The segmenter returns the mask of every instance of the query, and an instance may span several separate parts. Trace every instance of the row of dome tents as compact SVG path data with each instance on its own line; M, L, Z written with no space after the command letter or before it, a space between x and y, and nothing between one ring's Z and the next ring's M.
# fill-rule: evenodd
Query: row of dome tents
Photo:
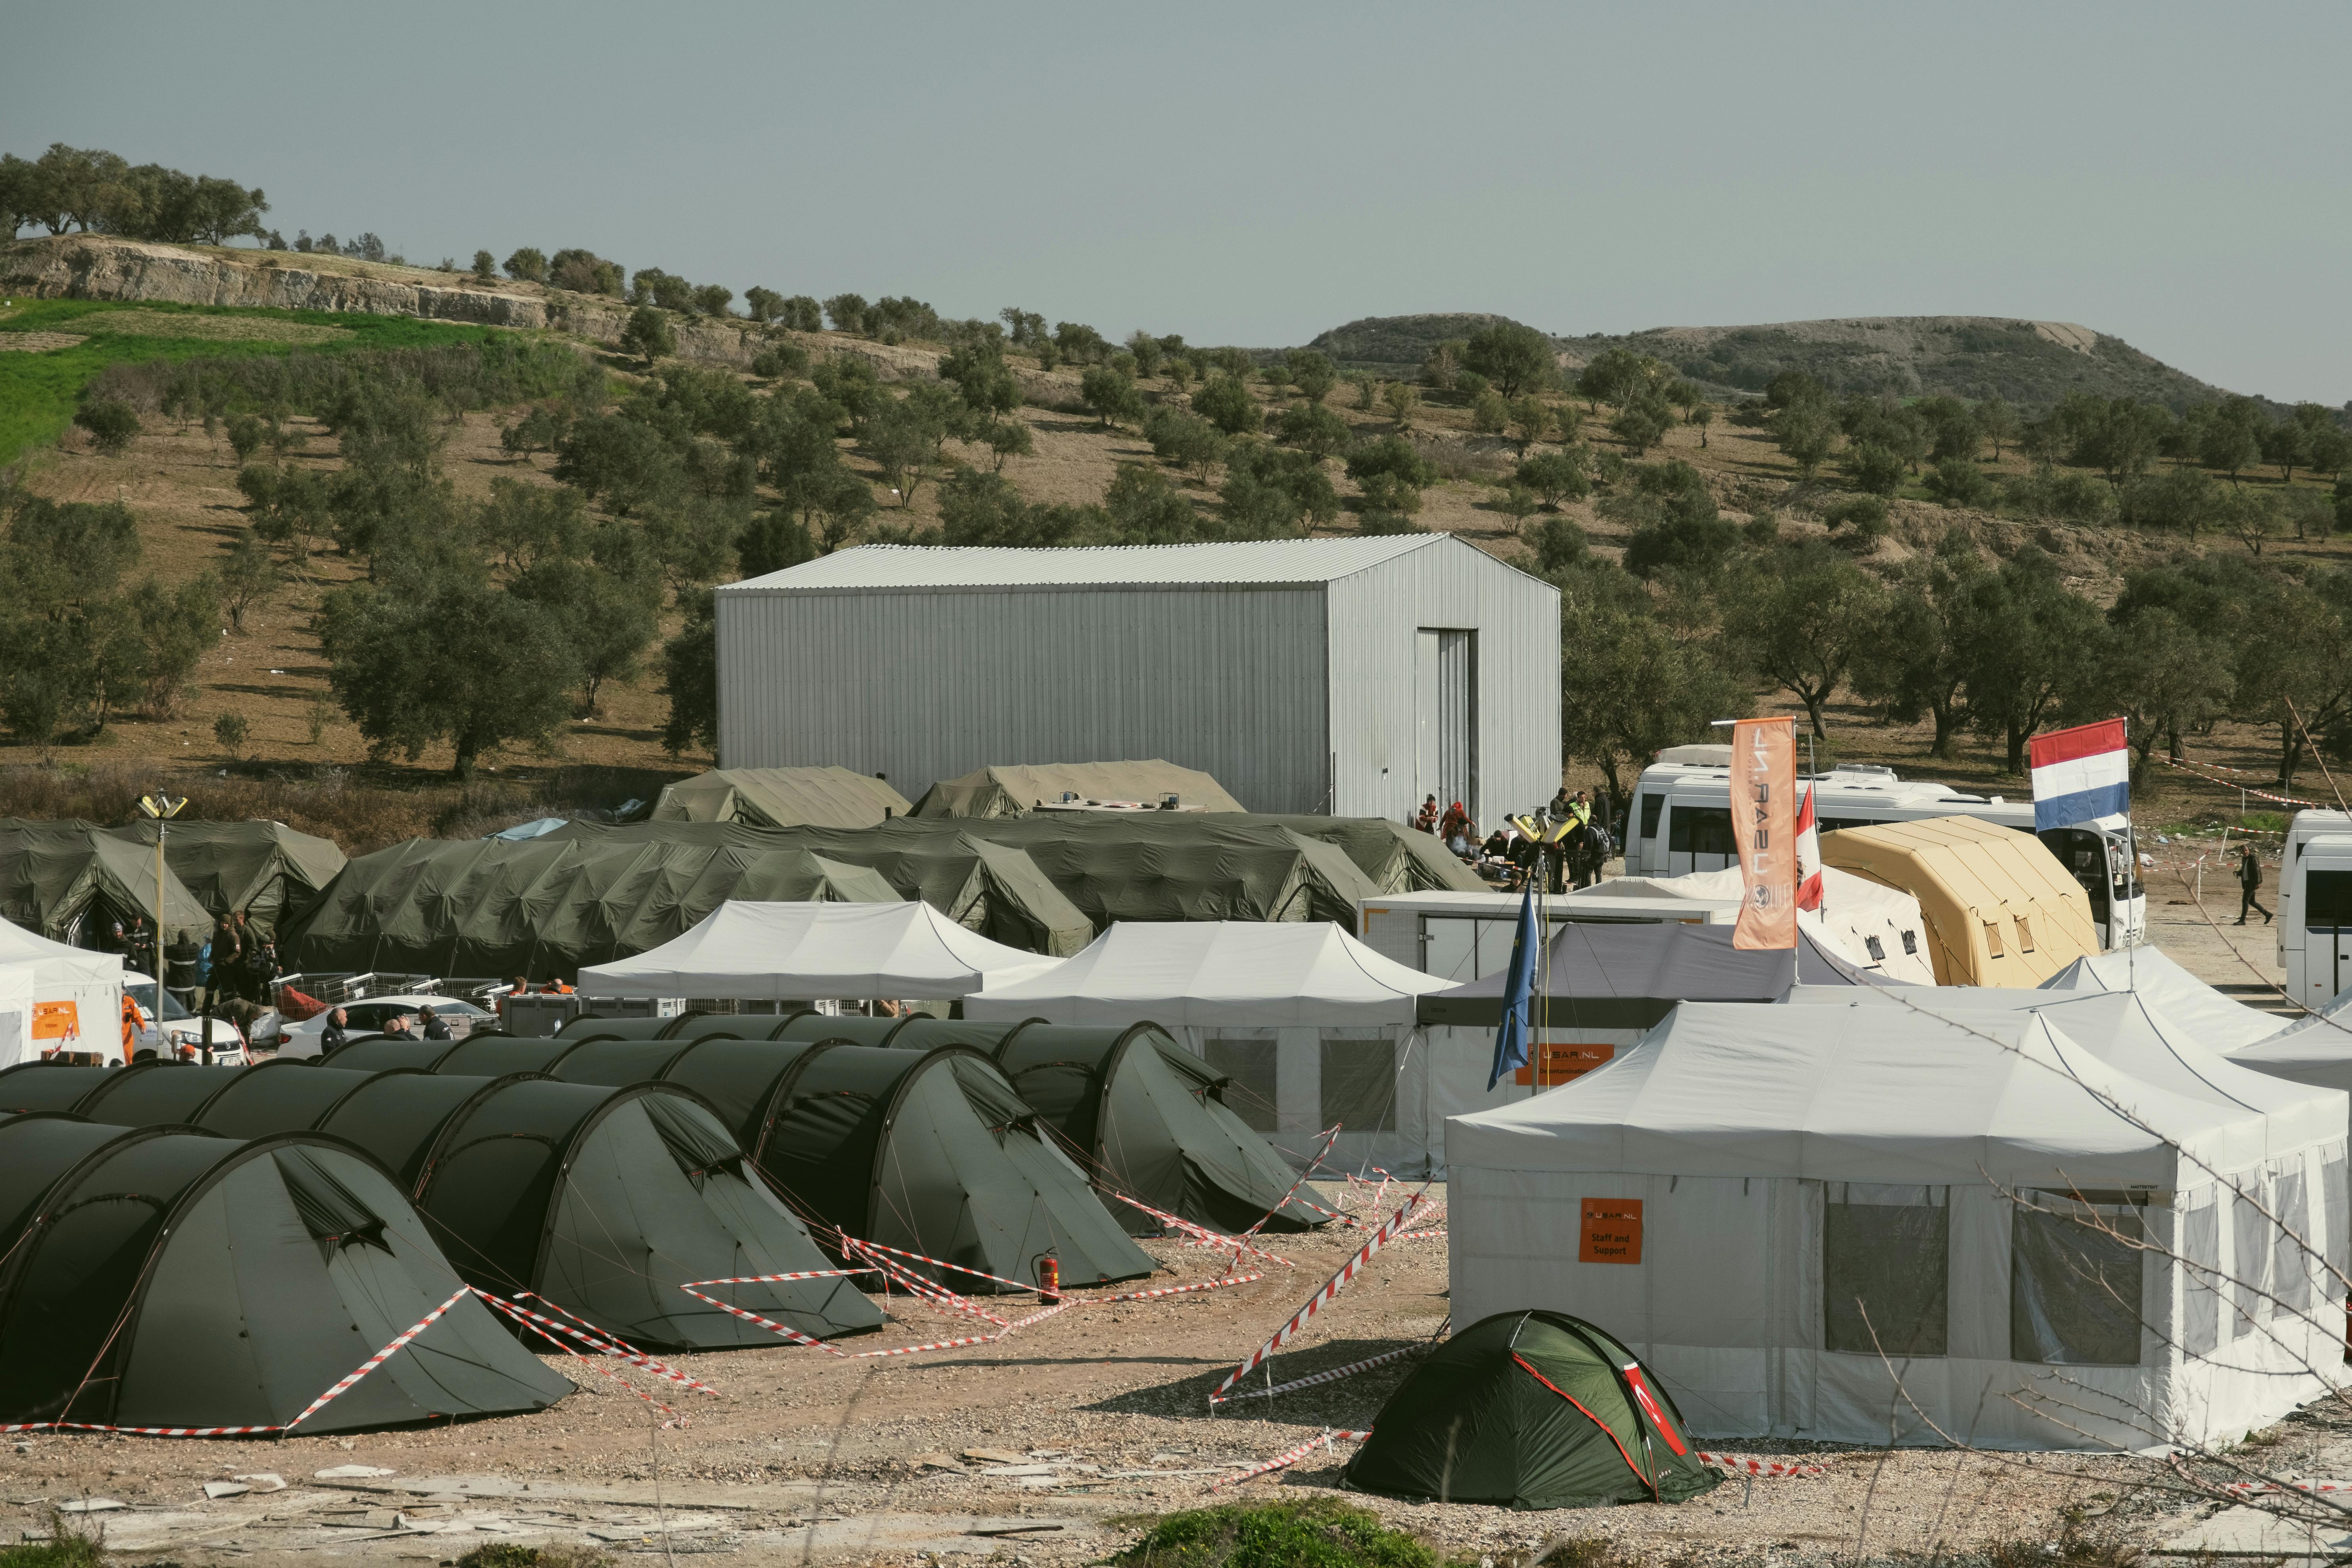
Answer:
M774 1342L762 1330L684 1293L684 1283L828 1268L801 1223L745 1166L731 1131L688 1088L641 1083L591 1088L505 1070L442 1076L278 1061L247 1068L152 1063L112 1069L31 1064L0 1072L0 1110L63 1111L118 1126L189 1128L238 1141L299 1134L340 1141L371 1158L422 1216L424 1228L467 1283L504 1297L529 1290L605 1332L642 1346L699 1351ZM880 1314L843 1279L702 1288L705 1291L821 1337L875 1327Z
M271 931L323 889L345 866L345 856L333 843L274 822L174 821L167 838L159 912L154 826L142 822L110 827L84 821L0 820L0 917L49 939L88 948L99 947L113 924L145 918L167 936L201 935L216 914L241 910L257 930Z
M320 1434L543 1409L572 1391L472 1298L408 1200L373 1160L339 1140L299 1132L243 1139L172 1125L135 1128L47 1111L0 1114L0 1424L75 1423L133 1428L279 1430L300 1418L299 1431ZM446 1310L406 1345L330 1403L310 1409L320 1396L436 1308Z
M991 941L1048 954L1072 954L1116 920L1345 921L1363 897L1476 881L1425 837L1368 819L1205 816L1162 813L1119 816L1051 815L1021 819L896 819L871 829L763 828L735 823L652 822L615 826L575 822L525 842L415 840L353 860L284 934L280 952L289 969L561 977L658 946L688 931L725 900L924 901Z

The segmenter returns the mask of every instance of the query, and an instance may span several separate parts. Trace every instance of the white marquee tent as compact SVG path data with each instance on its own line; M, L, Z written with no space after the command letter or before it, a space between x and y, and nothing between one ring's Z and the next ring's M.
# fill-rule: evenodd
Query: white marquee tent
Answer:
M1422 1170L1439 1147L1444 1109L1433 1104L1430 1059L1414 1019L1417 995L1448 988L1453 982L1395 963L1328 922L1117 922L1089 946L1048 973L967 998L963 1013L971 1019L1045 1018L1057 1024L1158 1023L1234 1084L1226 1103L1297 1159L1311 1154L1315 1135L1338 1122L1342 1128L1330 1163L1351 1170L1367 1162L1399 1172Z
M1857 987L1837 1005L1683 1005L1630 1053L1558 1090L1448 1122L1454 1310L1461 1321L1527 1306L1563 1310L1607 1326L1659 1373L1697 1432L1874 1443L1957 1440L1996 1447L2149 1447L2167 1441L2236 1437L2321 1393L2313 1366L2341 1366L2340 1318L2332 1329L2319 1262L2282 1239L2264 1209L2326 1244L2339 1269L2347 1237L2344 1102L2330 1095L2269 1098L2193 1044L2110 1010L2109 1049L2144 1064L2169 1057L2177 1088L2151 1085L2072 1038L2048 1008L1910 1008Z
M123 963L120 955L89 952L43 937L0 919L0 1066L13 1065L60 1048L100 1052L116 1060L121 1058L119 1026ZM37 1005L46 1031L72 1029L71 1037L53 1032L36 1037Z
M2295 1020L2264 1038L2233 1052L2232 1059L2252 1069L2301 1082L2352 1090L2352 990Z
M2150 944L2079 958L2041 984L2043 990L2137 991L2156 1000L2167 1014L2193 1030L2213 1049L2232 1050L2256 1042L2278 1031L2279 1018L2232 1000Z
M1855 966L1907 984L1933 985L1934 979L1918 900L1913 895L1834 867L1823 867L1823 902L1820 910L1800 910L1800 925ZM1670 878L1621 877L1565 896L1570 900L1592 897L1713 898L1727 901L1735 910L1746 897L1741 871L1737 867Z
M880 998L927 1000L950 999L1050 971L1062 962L994 942L956 923L924 903L759 902L730 900L672 941L633 957L581 969L577 989L593 997L707 997L761 1001Z

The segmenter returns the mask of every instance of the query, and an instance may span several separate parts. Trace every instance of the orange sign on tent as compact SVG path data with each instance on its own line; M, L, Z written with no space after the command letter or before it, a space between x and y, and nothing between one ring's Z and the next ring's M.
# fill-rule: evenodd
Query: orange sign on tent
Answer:
M1638 1265L1642 1260L1643 1238L1643 1200L1629 1198L1587 1198L1581 1199L1581 1219L1578 1258L1580 1262Z

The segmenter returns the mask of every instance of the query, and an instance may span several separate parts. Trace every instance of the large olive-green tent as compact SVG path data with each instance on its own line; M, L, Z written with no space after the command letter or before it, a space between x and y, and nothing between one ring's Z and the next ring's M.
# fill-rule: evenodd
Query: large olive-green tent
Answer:
M163 868L161 916L157 909L158 871L151 836L144 848L87 822L0 819L0 918L54 941L89 948L100 947L117 921L128 931L134 917L143 916L162 930L167 941L184 932L202 933L212 922L205 904L167 863Z
M1041 807L1139 805L1156 809L1172 795L1181 807L1216 813L1243 813L1246 809L1207 773L1156 760L990 766L963 776L935 783L914 809L918 816L1005 817L1024 816Z
M526 841L416 839L352 860L281 938L281 954L289 969L401 972L439 974L570 976L581 966L633 955L669 942L729 900L902 902L887 880L867 868L828 859L803 846L755 840L741 843L664 837L583 841L556 832Z
M460 1280L410 1205L373 1160L340 1141L306 1134L241 1140L165 1127L134 1130L52 1114L0 1118L0 1423L75 1422L137 1427L282 1427L400 1334L459 1292ZM572 1386L523 1349L480 1301L467 1295L358 1383L303 1420L297 1432L323 1434L545 1408Z
M448 1258L467 1281L504 1296L529 1289L634 1344L700 1351L775 1343L769 1331L686 1294L681 1284L827 1268L802 1225L750 1171L729 1130L690 1089L670 1085L577 1086L523 1072L497 1077L430 1074L413 1066L374 1072L282 1061L250 1068L201 1068L165 1064L121 1070L35 1066L0 1071L0 1107L50 1110L94 1108L148 1125L188 1123L236 1138L309 1131L347 1139L381 1161L419 1208ZM845 1280L700 1287L706 1293L823 1338L878 1326L881 1314Z
M866 827L911 812L910 803L884 780L836 766L718 769L665 786L651 816L655 821L738 822L768 826Z
M1068 1285L1091 1284L1149 1274L1154 1264L1105 1213L1081 1172L1048 1138L992 1061L969 1046L949 1046L920 1052L821 1041L704 1037L688 1043L619 1039L589 1042L555 1061L553 1076L569 1080L630 1082L650 1077L696 1089L721 1111L761 1170L805 1213L848 1236L943 1260L948 1269L902 1258L903 1266L965 1292L998 1289L989 1277L1034 1285L1038 1259L1051 1252Z
M1133 1235L1155 1232L1161 1222L1108 1194L1125 1194L1155 1208L1228 1234L1260 1226L1268 1230L1299 1232L1323 1223L1323 1216L1294 1194L1298 1180L1287 1162L1222 1101L1226 1079L1212 1071L1157 1026L1146 1023L1123 1028L1031 1023L1013 1026L949 1022L942 1030L1004 1030L992 1054L1017 1092L1057 1130L1106 1191L1106 1205ZM934 1035L921 1021L911 1021L890 1043L920 1047Z
M1345 1471L1351 1487L1407 1498L1545 1510L1628 1502L1681 1502L1717 1485L1719 1478L1701 1462L1675 1404L1636 1357L1604 1330L1561 1312L1524 1310L1493 1316L1455 1335L1419 1365L1380 1411L1370 1435Z
M262 931L274 932L331 881L347 861L342 850L330 840L299 832L274 821L211 822L173 819L165 841L167 867L213 914L241 910ZM142 848L152 868L156 832L152 822L138 821L101 831L108 837Z

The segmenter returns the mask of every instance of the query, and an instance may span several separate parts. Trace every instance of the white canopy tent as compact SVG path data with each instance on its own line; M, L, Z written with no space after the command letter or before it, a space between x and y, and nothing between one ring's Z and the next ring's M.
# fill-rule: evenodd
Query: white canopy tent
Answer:
M874 998L936 1000L954 998L1047 972L1062 962L994 942L970 931L924 903L757 902L729 900L674 940L635 956L580 970L578 989L591 997L702 997L760 1001Z
M1905 984L1933 985L1935 978L1925 939L1925 924L1916 896L1834 867L1823 867L1823 904L1819 910L1800 910L1799 924L1853 965ZM1627 877L1610 879L1565 897L1571 900L1592 897L1722 900L1735 911L1745 898L1742 873L1735 867L1671 878Z
M2137 991L2156 1000L2166 1013L2194 1031L2211 1048L2230 1051L2256 1042L2278 1031L2278 1016L2237 1003L2151 945L2140 945L2078 958L2040 984L2042 990Z
M121 1060L120 1016L123 966L121 955L87 951L48 939L0 919L0 1067L28 1060L62 1049L100 1053L111 1059Z
M1698 1432L1875 1443L1958 1441L2000 1447L2146 1447L2240 1436L2323 1392L2315 1368L2342 1364L2321 1262L2284 1239L2264 1211L2326 1244L2330 1267L2344 1267L2346 1103L2330 1095L2271 1097L2188 1041L2109 1004L2110 1049L2145 1064L2169 1058L2177 1088L2145 1082L2071 1037L2051 1008L1916 1007L1855 987L1839 1006L1685 1004L1627 1055L1558 1090L1448 1122L1454 1310L1465 1321L1526 1306L1568 1310L1608 1327L1656 1370Z
M1320 1131L1341 1126L1332 1163L1349 1169L1368 1163L1401 1172L1423 1169L1440 1146L1444 1107L1433 1100L1431 1062L1414 1022L1416 996L1454 984L1386 959L1329 922L1117 922L1093 943L1047 973L966 998L964 1016L974 1019L1044 1018L1057 1024L1158 1023L1235 1085L1227 1105L1303 1163Z

